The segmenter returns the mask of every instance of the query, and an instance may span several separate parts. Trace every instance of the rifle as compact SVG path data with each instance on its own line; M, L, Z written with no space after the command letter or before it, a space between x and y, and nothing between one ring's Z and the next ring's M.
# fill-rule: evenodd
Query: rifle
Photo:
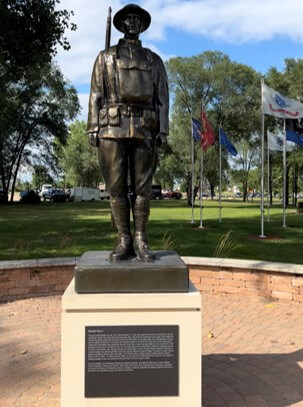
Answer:
M111 28L111 14L112 10L109 6L107 19L106 26L106 31L105 46L105 50L108 50L110 46Z

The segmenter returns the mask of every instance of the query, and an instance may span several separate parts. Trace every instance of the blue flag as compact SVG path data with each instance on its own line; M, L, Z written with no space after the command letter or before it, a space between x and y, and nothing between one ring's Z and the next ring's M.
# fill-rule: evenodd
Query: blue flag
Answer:
M237 156L238 153L236 149L232 143L229 140L226 135L224 131L220 128L220 133L219 131L220 137L220 144L224 146L228 151L231 155L236 156Z
M302 147L303 147L303 136L298 133L298 132L291 130L286 130L286 139L292 142L297 144Z
M195 141L201 141L202 123L197 120L193 118L192 119L192 136Z

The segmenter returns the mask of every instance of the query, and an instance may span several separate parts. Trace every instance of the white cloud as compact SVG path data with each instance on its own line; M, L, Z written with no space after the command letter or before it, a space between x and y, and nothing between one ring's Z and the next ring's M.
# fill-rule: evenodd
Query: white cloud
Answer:
M108 11L108 7L111 6L113 10L113 14L122 7L121 1L117 0L86 0L61 0L59 7L61 9L73 10L75 15L71 17L71 21L77 24L77 30L74 32L68 32L67 36L72 48L67 52L60 48L56 58L66 77L74 83L81 84L88 84L90 80L93 64L100 50L104 49L106 22ZM112 43L116 43L119 36L117 31L112 28Z
M143 44L158 53L164 60L172 55L165 55L161 50L161 41L165 40L166 29L170 28L192 34L215 39L230 43L238 44L268 40L280 36L303 42L303 25L301 21L303 13L303 0L175 0L144 0L136 2L149 11L152 17L152 23L148 31L143 34ZM94 61L100 50L104 48L105 29L108 6L112 7L113 15L127 3L123 0L61 0L59 7L74 11L75 15L70 19L78 25L77 31L68 33L68 38L71 44L71 50L67 52L59 50L57 60L65 76L78 86L82 85L88 88ZM112 26L112 44L116 43L121 34ZM84 94L81 94L81 100L84 104ZM83 105L83 112L87 110L86 106Z
M150 29L143 35L144 43L148 43L149 47L155 50L159 49L157 42L165 39L165 30L170 27L185 32L217 39L231 43L237 43L256 42L271 39L277 36L286 36L294 40L303 41L303 26L302 22L303 8L303 0L193 0L189 1L181 0L144 0L139 3L152 14L152 23ZM112 5L113 15L126 3L119 0L61 0L60 7L75 11L75 15L72 19L78 26L77 31L69 33L68 37L72 47L69 52L60 50L57 59L66 76L74 82L88 84L93 63L99 51L104 48L105 29L108 6ZM112 28L112 43L116 43L121 34Z
M231 43L242 43L254 41L255 42L271 39L276 36L287 36L294 40L303 41L303 26L301 22L303 10L303 2L299 0L203 0L190 1L172 0L164 2L157 0L144 0L143 5L156 17L148 34L148 38L156 40L165 38L165 28L169 27L188 32L188 33L197 34Z

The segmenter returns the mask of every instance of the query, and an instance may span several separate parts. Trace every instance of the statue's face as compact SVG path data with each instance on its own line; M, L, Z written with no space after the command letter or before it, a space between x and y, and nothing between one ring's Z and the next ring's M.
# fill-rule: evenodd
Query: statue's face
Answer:
M136 14L127 14L123 21L124 32L126 37L134 39L138 38L141 31L142 20L140 16Z

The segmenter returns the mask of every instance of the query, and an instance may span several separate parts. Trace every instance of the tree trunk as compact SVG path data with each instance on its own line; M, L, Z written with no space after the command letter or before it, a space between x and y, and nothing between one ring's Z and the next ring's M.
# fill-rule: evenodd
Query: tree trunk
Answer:
M5 178L4 170L2 166L1 167L1 178L3 193L3 203L8 203L8 189L6 185Z
M191 178L190 180L187 184L186 190L187 196L187 206L191 206L192 204L192 185ZM194 201L198 191L198 187L194 186Z
M9 200L8 202L8 188L6 186L5 181L2 185L3 193L3 202L4 204L8 204Z
M210 184L211 196L211 200L215 199L214 198L215 192L215 187L211 182Z
M19 151L19 155L17 161L17 163L14 171L12 168L11 176L13 176L13 180L11 192L10 202L12 203L13 201L15 186L19 169L21 161L24 148L26 144L27 143L23 143Z
M117 229L116 223L112 212L111 210L111 228L113 229Z
M247 196L247 188L248 182L247 178L244 182L243 180L243 202L246 202Z

